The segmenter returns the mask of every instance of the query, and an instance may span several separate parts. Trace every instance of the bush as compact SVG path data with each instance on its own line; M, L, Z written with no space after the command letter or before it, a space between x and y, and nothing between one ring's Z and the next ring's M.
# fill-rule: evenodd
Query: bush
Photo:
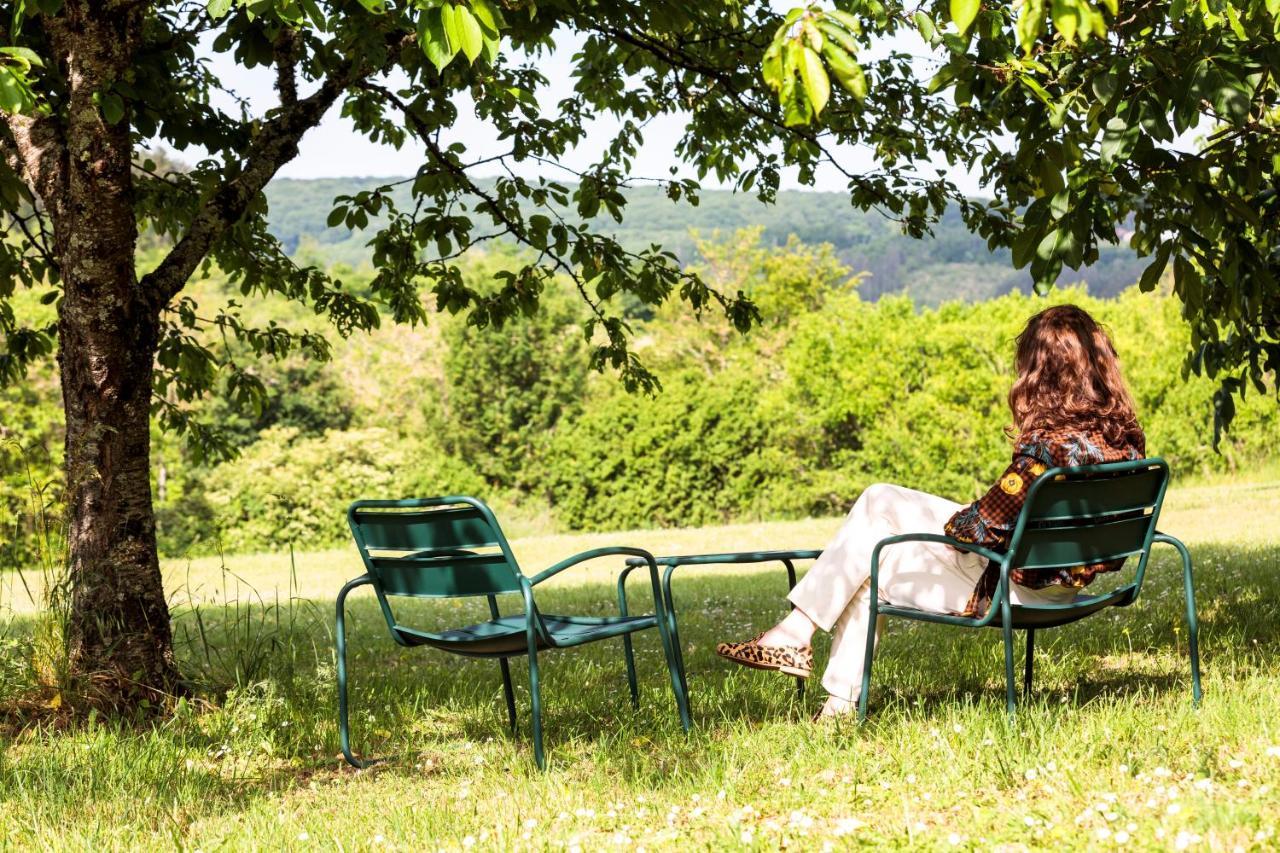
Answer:
M764 515L795 510L787 482L798 474L799 460L781 453L769 443L770 418L761 411L762 384L753 376L728 372L711 381L702 373L687 371L663 378L664 391L653 398L629 395L604 379L595 384L588 410L554 438L540 478L560 520L572 528L602 528L700 525L724 522L741 515Z
M448 345L443 358L445 383L439 432L448 451L464 458L489 481L500 487L527 487L524 470L536 462L561 420L580 412L588 368L580 302L564 293L555 281L542 296L539 311L531 317L518 317L499 328L469 326L459 318L447 324L444 337Z
M201 491L190 491L177 506L160 520L167 553L206 552L220 547L228 551L281 550L289 544L309 549L344 543L350 535L344 514L350 502L360 498L407 498L482 491L484 482L465 464L422 441L408 440L385 428L371 428L328 432L318 437L303 437L296 428L269 429L237 459L212 469ZM172 526L189 520L190 527ZM216 541L208 534L216 530Z
M593 385L585 415L562 428L552 444L541 475L560 521L571 528L704 524L732 519L841 514L871 482L889 481L967 502L987 488L1009 459L1007 392L1013 379L1013 342L1030 315L1052 303L1077 302L1111 328L1148 437L1148 453L1166 457L1177 475L1233 468L1268 456L1280 427L1275 399L1254 395L1244 402L1219 455L1211 449L1210 401L1215 383L1203 377L1180 378L1186 334L1175 300L1133 290L1114 300L1093 299L1081 290L1062 290L1047 299L1014 293L979 304L952 303L920 312L906 296L865 303L855 295L831 294L820 308L802 313L780 330L730 342L712 359L700 355L687 328L670 333L691 370L666 351L663 392L653 400L626 396L604 380ZM664 336L659 328L652 348L663 353Z

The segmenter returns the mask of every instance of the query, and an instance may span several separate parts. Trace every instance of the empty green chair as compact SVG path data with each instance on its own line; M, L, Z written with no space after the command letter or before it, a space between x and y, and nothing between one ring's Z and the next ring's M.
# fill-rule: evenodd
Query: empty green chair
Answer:
M890 616L959 626L1000 628L1004 635L1007 705L1010 714L1016 710L1013 631L1026 630L1024 691L1031 692L1036 630L1064 625L1110 607L1126 607L1138 598L1153 543L1173 545L1182 559L1193 699L1197 705L1201 698L1197 625L1190 554L1181 541L1157 531L1156 525L1168 482L1168 467L1161 458L1048 470L1032 484L1004 554L937 534L917 533L888 537L877 544L872 556L868 639L858 716L865 718L870 687L877 616ZM977 618L929 612L878 601L878 572L881 549L907 541L938 542L983 556L999 565L1000 578L988 612ZM1049 569L1094 564L1120 558L1130 558L1123 572L1133 570L1132 580L1106 593L1078 595L1074 601L1057 605L1011 605L1009 594L1011 569Z
M624 547L597 548L569 558L531 577L523 574L490 508L473 497L454 496L422 499L356 501L348 510L348 520L367 573L345 584L336 601L337 674L341 751L352 766L368 766L351 752L347 693L345 599L352 590L365 584L372 586L393 640L403 647L428 646L462 656L499 659L511 730L516 730L516 709L508 658L528 655L534 752L537 765L544 768L538 652L545 649L569 647L612 638L622 638L632 702L639 703L630 634L656 626L660 636L681 720L686 732L690 726L683 674L669 635L655 559L646 550ZM574 565L609 554L641 557L648 563L654 602L654 614L632 615L620 599L618 616L595 617L554 615L541 612L535 603L534 587ZM487 597L491 620L454 629L427 631L401 623L392 604L393 597L449 598ZM503 616L498 605L500 596L513 596L518 603L516 611Z

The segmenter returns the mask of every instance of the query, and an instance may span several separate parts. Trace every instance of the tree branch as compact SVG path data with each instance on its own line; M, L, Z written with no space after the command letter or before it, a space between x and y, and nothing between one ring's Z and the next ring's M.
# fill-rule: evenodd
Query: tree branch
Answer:
M296 46L297 36L295 31L284 27L273 43L273 50L277 73L276 82L276 89L279 95L281 105L288 107L294 106L297 102L296 57Z
M316 126L342 93L360 81L386 69L368 66L361 58L356 58L343 68L330 74L313 94L284 107L264 123L255 136L235 175L219 185L203 203L182 237L157 268L142 279L141 285L158 307L163 307L179 292L218 239L241 218L252 202L279 169L298 154L298 143L307 131ZM389 67L400 50L413 36L397 33L388 35Z
M9 166L23 179L34 196L42 201L49 212L56 217L60 210L66 179L66 148L53 117L37 117L15 114L7 117L9 136L0 135L0 148Z

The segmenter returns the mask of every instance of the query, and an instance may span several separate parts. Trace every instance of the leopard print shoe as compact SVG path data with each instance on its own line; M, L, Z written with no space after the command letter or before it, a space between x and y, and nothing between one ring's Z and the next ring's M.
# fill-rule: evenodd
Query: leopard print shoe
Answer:
M813 664L813 655L811 646L778 646L762 644L758 642L764 634L760 633L747 642L737 643L718 643L716 650L717 655L734 662L751 668L776 671L796 677L807 678L812 674Z

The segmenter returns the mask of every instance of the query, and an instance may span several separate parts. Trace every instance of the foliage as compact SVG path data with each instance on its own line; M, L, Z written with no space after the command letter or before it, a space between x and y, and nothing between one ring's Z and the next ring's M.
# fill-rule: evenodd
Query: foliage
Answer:
M279 427L267 430L233 465L221 465L208 474L199 491L190 491L180 503L161 517L172 553L208 551L212 547L229 551L278 550L285 546L312 547L343 542L349 537L343 509L356 498L483 492L483 483L465 463L424 441L412 441L380 427L328 432L316 437L303 437L295 428Z
M33 566L38 558L41 526L40 514L47 511L54 519L60 518L62 482L59 470L62 452L62 429L56 384L45 382L26 382L0 389L0 571Z
M1280 77L1280 5L1272 0L1147 3L1123 7L1114 0L1029 0L1021 4L982 4L977 0L934 0L909 20L944 63L927 85L929 93L951 92L955 103L946 120L976 143L966 162L981 166L984 183L997 197L991 205L964 205L966 223L993 244L1011 247L1015 266L1029 268L1038 285L1050 285L1067 269L1098 260L1100 245L1117 242L1117 227L1132 219L1131 247L1151 259L1141 277L1142 288L1153 289L1169 265L1189 322L1189 350L1183 371L1219 380L1214 400L1215 439L1249 393L1276 398L1275 376L1280 367ZM828 100L821 42L847 13L808 6L790 12L771 49L806 57L806 86L774 86L789 123L804 124L817 117ZM905 6L857 0L847 5L890 32L908 27ZM848 59L823 53L831 73L841 75ZM767 51L761 64L766 80L777 71ZM879 81L888 94L899 82ZM955 30L937 24L950 17Z
M709 380L705 372L686 370L662 377L665 390L654 399L637 398L598 384L583 415L555 436L539 478L561 521L574 528L603 529L649 526L686 526L722 522L738 516L766 517L777 513L773 492L786 490L784 480L797 474L799 460L783 457L768 441L771 420L767 407L761 405L762 384L748 373L722 373Z
M1015 294L975 305L952 304L921 312L904 296L871 303L835 292L817 309L799 315L773 338L757 333L747 342L733 342L718 360L697 359L698 370L689 370L690 357L659 372L667 391L654 400L638 400L593 388L584 415L557 435L543 473L558 518L569 527L595 529L700 523L726 519L841 514L870 482L889 481L959 500L971 500L993 481L1009 457L1007 392L1012 379L1013 341L1029 315L1047 304L1039 298ZM1111 327L1147 433L1149 453L1165 456L1179 475L1253 465L1271 456L1279 422L1275 406L1264 398L1250 398L1220 456L1211 449L1210 380L1182 381L1177 373L1182 325L1176 300L1131 290L1115 301L1096 300L1077 290L1058 295L1084 306Z
M580 304L566 293L564 281L554 281L542 298L542 309L529 316L520 316L488 328L461 322L448 323L444 337L444 391L437 430L443 447L452 455L465 460L494 487L538 488L528 481L524 471L537 462L561 421L575 417L582 409L587 370L586 343L582 337ZM481 274L491 269L490 262L479 265ZM510 256L496 258L498 263Z

